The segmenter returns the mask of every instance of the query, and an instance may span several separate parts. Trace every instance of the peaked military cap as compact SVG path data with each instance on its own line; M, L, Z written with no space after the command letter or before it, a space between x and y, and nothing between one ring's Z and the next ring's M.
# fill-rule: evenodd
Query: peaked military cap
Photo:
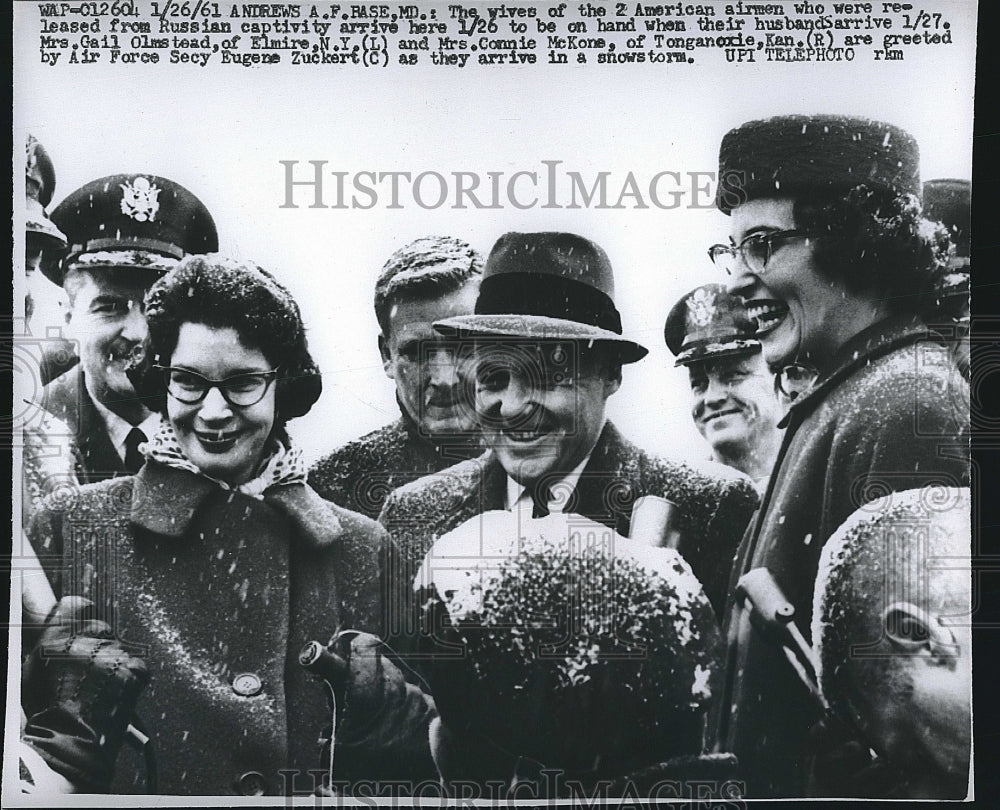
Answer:
M971 182L967 180L942 178L927 181L923 187L923 214L926 219L943 224L947 229L955 249L949 258L947 271L937 282L937 293L940 300L966 298L970 292L971 260L970 256L971 204Z
M729 293L724 284L707 284L690 291L673 306L666 320L664 334L667 346L676 357L675 366L688 364L701 360L731 355L750 354L760 351L761 345L755 337L755 326L748 318L742 301Z
M622 362L629 363L642 359L648 352L646 348L623 336L620 314L615 306L613 269L605 251L595 243L577 234L553 232L517 233L504 234L495 244L487 260L473 315L457 316L434 323L434 328L446 335L516 337L531 339L560 339L613 344L619 350Z
M60 285L69 267L133 267L161 275L171 269L184 255L212 253L218 251L218 236L213 218L202 202L183 186L169 179L149 174L117 174L94 180L68 195L52 213L52 219L67 235L68 253L58 267L50 268L50 278Z
M947 229L955 247L954 264L968 264L970 255L971 205L971 181L958 179L933 179L925 182L923 188L923 214L926 219L943 224Z
M842 192L863 184L872 189L896 195L911 194L920 197L919 150L915 139L902 129L891 124L864 118L834 115L789 115L748 122L726 133L720 145L717 206L727 216L734 208L754 198L796 194L805 191Z
M26 197L25 222L27 240L36 242L39 247L49 251L65 249L68 244L64 233L50 220L44 208L51 202L56 182L54 166L47 152L39 141L29 134L26 141L25 185Z

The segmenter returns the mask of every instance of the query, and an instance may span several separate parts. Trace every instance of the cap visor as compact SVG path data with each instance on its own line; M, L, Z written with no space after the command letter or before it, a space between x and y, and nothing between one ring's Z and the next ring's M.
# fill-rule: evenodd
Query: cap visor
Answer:
M722 343L701 344L690 348L680 353L675 362L675 366L687 365L698 361L718 358L735 355L747 355L755 353L761 350L761 344L755 339L739 339Z

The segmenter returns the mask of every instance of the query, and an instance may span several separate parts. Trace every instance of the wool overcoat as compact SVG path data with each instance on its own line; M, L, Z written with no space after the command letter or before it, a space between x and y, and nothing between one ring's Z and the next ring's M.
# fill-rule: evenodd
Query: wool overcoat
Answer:
M346 508L376 519L388 494L393 490L416 479L439 471L482 452L477 441L466 440L436 443L420 433L418 426L404 411L399 419L340 447L315 463L309 473L309 483L320 496Z
M158 793L196 795L310 794L320 759L320 736L332 719L323 687L298 664L297 655L308 640L326 643L337 629L355 628L381 635L383 614L380 575L386 534L375 522L326 502L304 483L272 487L261 500L223 489L204 477L149 461L136 476L113 479L84 487L59 503L50 498L32 521L29 535L58 597L75 593L93 601L118 638L147 662L151 680L139 699L137 714L153 741L159 780ZM382 774L371 772L371 751L356 750L346 743L335 750L335 779L351 781L391 775L395 762ZM123 748L112 792L143 793L146 789L141 759ZM416 719L425 749L431 705Z
M625 438L610 421L602 431L589 460L564 511L583 515L629 537L634 500L646 495L666 497L680 508L682 541L679 550L701 582L716 612L720 612L736 547L747 526L758 497L749 478L723 465L700 461L696 465L664 459L645 452ZM418 566L437 538L475 515L490 510L505 508L506 474L492 451L395 490L387 499L380 518L405 560Z
M38 403L69 428L77 451L76 470L79 483L88 484L115 477L128 476L129 472L114 446L108 433L107 428L87 389L82 368L78 365L45 386Z
M427 591L425 582L414 587L416 568L436 539L479 513L504 508L507 475L494 453L488 452L479 458L470 460L396 490L388 497L380 519L393 537L401 559L394 572L402 586L396 596L401 606L408 596L412 601L413 628L399 628L397 647L408 651L433 684L454 686L457 694L435 695L444 718L449 707L448 731L455 736L448 761L461 777L481 780L537 781L539 764L499 748L478 726L464 723L469 718L456 716L455 705L462 703L462 660L449 667L449 657L460 654L431 616L421 614ZM665 497L679 506L682 517L680 551L702 583L716 613L721 605L735 550L758 499L750 479L733 469L702 460L696 466L654 457L632 444L609 422L605 426L564 511L583 515L628 537L634 501L645 494ZM678 713L670 734L663 740L645 740L643 752L654 762L676 755L698 753L704 719L700 713ZM600 778L625 776L613 763L603 763L601 769L563 775L589 785ZM634 751L616 765L622 769L637 762ZM503 711L486 706L484 712ZM402 607L396 615L407 615Z

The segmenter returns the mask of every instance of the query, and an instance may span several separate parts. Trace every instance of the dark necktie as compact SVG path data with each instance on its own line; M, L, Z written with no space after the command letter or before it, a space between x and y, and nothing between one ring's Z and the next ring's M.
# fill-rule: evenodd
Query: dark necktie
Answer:
M547 485L540 483L530 487L532 501L533 505L532 518L539 518L548 516L550 514L548 506L551 498L551 488Z
M133 474L137 473L144 463L144 456L139 450L139 445L146 442L147 438L143 431L138 428L132 428L128 434L125 441L125 453L124 464L129 473Z

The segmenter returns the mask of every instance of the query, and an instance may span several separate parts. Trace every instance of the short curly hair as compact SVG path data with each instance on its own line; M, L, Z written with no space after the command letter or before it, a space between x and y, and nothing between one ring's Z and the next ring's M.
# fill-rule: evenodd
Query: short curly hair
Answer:
M237 261L217 254L189 256L154 284L145 296L145 312L149 332L144 349L129 373L138 394L152 410L166 413L166 391L163 378L152 366L169 364L177 343L181 324L196 323L215 328L233 328L244 344L258 350L279 370L276 393L276 425L282 427L289 419L306 414L319 397L322 390L322 381L319 369L309 352L300 309L288 290L269 273L253 263Z
M813 256L820 273L828 279L840 281L852 293L872 291L883 297L891 312L917 314L926 311L942 269L946 264L950 242L946 229L923 218L919 199L913 194L893 195L861 184L846 193L827 193L796 196L793 209L796 227L817 234Z
M374 310L383 336L388 337L390 329L389 317L392 306L401 300L434 298L458 291L468 283L480 280L484 265L482 256L465 241L453 237L425 236L411 242L398 250L386 261L377 279L374 298Z

